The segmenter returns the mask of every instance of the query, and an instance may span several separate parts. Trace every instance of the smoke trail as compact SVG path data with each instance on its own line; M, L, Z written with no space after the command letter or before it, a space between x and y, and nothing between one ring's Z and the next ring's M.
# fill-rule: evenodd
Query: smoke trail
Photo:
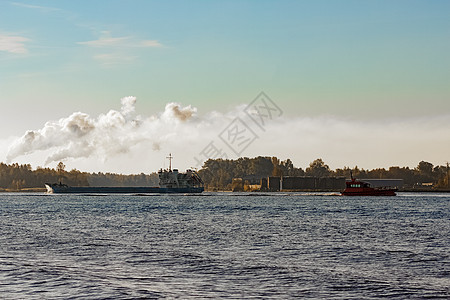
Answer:
M180 105L176 103L168 103L165 108L165 113L164 111L163 117L167 119L173 119L181 121L185 121L189 119L197 112L197 108L192 108L190 105L186 107L180 109Z
M27 131L24 135L13 142L7 153L7 163L20 156L40 151L51 151L46 160L46 164L57 161L72 158L86 158L94 156L104 160L117 154L126 153L134 146L143 142L153 141L152 148L157 151L168 135L173 134L175 129L174 122L185 122L193 118L197 110L190 106L183 107L176 103L169 103L162 114L144 119L140 116L133 116L135 109L136 97L129 96L121 99L122 106L120 111L112 110L95 118L80 112L74 113L68 117L46 123L42 129Z
M170 152L176 154L176 163L179 168L197 166L197 158L203 161L209 158L201 155L206 146L211 142L229 158L236 158L230 148L218 137L236 117L243 118L259 137L241 155L252 157L262 155L290 158L298 166L304 167L319 156L333 168L358 165L366 168L385 167L395 165L414 167L421 160L426 160L440 165L448 159L448 153L446 149L450 148L448 129L450 125L450 115L403 119L392 119L354 120L335 117L284 117L268 122L264 132L245 118L245 105L240 105L225 113L210 111L198 117L196 107L182 105L178 103L168 103L162 111L151 116L137 115L135 110L136 98L131 96L121 98L121 110L112 110L94 117L81 112L76 112L65 118L47 122L40 130L30 130L10 144L7 154L7 162L28 156L23 161L30 163L29 159L32 155L39 156L38 164L45 160L46 164L63 160L76 162L75 166L89 168L123 170L130 172L153 171L163 166L165 156ZM164 152L156 155L150 155L156 151ZM108 165L101 163L108 160Z
M121 105L122 103L121 111L123 116L125 117L134 113L135 109L136 97L132 96L128 96L121 99Z

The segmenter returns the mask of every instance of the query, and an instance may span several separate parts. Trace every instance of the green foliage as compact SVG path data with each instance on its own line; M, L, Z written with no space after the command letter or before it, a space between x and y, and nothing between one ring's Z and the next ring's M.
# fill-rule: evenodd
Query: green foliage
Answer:
M258 183L261 178L272 176L301 176L305 173L303 170L294 167L291 160L281 161L275 157L264 157L260 156L255 158L238 158L237 160L211 159L205 162L199 173L203 180L207 189L216 190L232 190L232 178L241 178L253 183Z
M330 176L330 170L329 166L325 164L321 158L319 158L310 163L309 167L307 168L306 169L306 174L307 176L320 177L325 177Z
M296 168L290 159L281 162L277 157L258 157L254 158L240 158L236 160L227 160L219 159L206 161L203 167L199 172L205 183L207 189L214 190L230 190L233 188L232 183L233 178L241 178L244 180L249 180L254 184L262 178L270 176L302 176L325 177L329 176L350 178L350 170L352 171L355 178L378 179L404 179L404 187L411 187L419 186L423 183L433 183L436 187L447 188L448 181L447 168L443 166L438 166L434 167L430 162L421 161L416 168L393 166L388 169L380 168L369 170L360 169L356 166L353 168L345 167L342 169L331 170L321 158L314 160L305 171L300 168Z
M351 169L355 178L390 179L403 179L405 187L412 187L426 183L432 183L439 188L449 188L449 169L445 166L434 166L430 162L420 161L416 168L393 166L388 169L380 168L369 170L360 169L356 166L352 169L346 166L342 169L331 170L320 157L311 162L305 173L303 169L295 167L290 159L281 162L277 157L264 157L260 156L253 158L244 157L234 160L215 159L206 161L199 173L205 183L205 188L213 190L231 190L233 178L239 178L252 184L257 184L261 178L265 178L269 176L313 176L317 177L336 176L350 177ZM87 173L76 170L66 171L63 163L59 163L55 169L38 167L35 171L29 164L20 165L16 163L9 165L0 162L0 189L18 190L29 188L43 188L45 183L53 183L61 181L66 184L73 186L157 186L159 181L157 173L153 173L148 175L143 173L134 175L127 175L107 173Z
M108 173L95 173L91 174L88 174L88 181L90 186L114 186L118 187L127 186L158 186L159 182L158 174L154 173L148 175L143 173L134 175L127 175Z
M75 169L69 172L65 171L65 167L63 163L59 163L56 169L38 167L34 172L29 164L24 165L14 164L8 165L0 162L0 188L3 189L17 190L29 188L44 188L44 183L53 183L61 181L66 184L73 186L157 186L159 181L157 173L147 175L142 173L137 175L128 175L105 173L92 173L81 172Z

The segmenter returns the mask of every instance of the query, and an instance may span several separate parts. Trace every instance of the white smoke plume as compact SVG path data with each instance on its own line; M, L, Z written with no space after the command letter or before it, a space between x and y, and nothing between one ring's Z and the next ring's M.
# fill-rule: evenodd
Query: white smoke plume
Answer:
M112 110L95 118L80 112L73 113L69 117L47 122L42 129L28 131L11 145L7 154L7 161L9 162L18 157L40 151L51 151L46 159L45 164L67 159L95 157L105 160L118 154L125 153L140 143L153 142L152 148L157 150L160 148L159 144L173 134L177 122L186 122L194 117L197 109L190 106L184 107L176 103L170 103L166 105L165 111L161 114L144 119L140 116L134 116L136 97L130 96L121 99L122 106L120 111Z
M125 117L135 112L135 109L136 97L132 96L128 96L121 99L121 105L122 103L121 111L124 116Z
M450 115L404 119L360 120L343 119L338 117L285 117L273 119L265 125L264 131L257 127L244 113L246 105L239 105L234 109L225 113L213 111L198 116L196 107L182 105L178 103L168 103L163 111L150 116L137 115L135 111L136 97L121 98L121 111L113 110L95 117L81 112L76 112L65 118L47 122L41 129L28 131L11 143L6 156L8 162L21 160L27 164L35 157L34 163L40 165L43 161L47 164L63 161L69 166L88 171L135 172L152 172L164 166L166 156L171 152L175 157L174 163L178 168L201 167L198 161L204 161L210 157L217 158L216 154L206 151L206 147L212 142L226 157L232 159L237 157L229 147L219 136L236 117L240 118L259 136L242 152L241 156L277 156L281 159L290 158L297 167L307 167L310 162L317 158L321 158L332 168L357 165L364 168L388 167L394 165L415 167L420 160L429 161L436 165L443 164L448 160Z

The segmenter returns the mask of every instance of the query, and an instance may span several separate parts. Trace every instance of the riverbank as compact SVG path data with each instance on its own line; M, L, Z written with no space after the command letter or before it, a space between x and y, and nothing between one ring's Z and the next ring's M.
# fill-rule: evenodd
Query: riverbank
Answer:
M26 188L22 189L18 189L20 190L14 189L0 189L0 193L38 193L42 192L43 193L47 191L47 189L45 188Z
M0 189L0 193L44 193L47 191L46 188L27 188L23 189ZM401 189L397 192L416 193L450 193L450 190L444 189ZM300 190L283 190L278 192L283 193L300 192L305 193L340 193L342 190L320 190L302 189ZM207 190L204 192L225 192L234 193L229 190ZM240 191L239 193L257 193L264 192L256 190L254 191L247 191L249 192Z

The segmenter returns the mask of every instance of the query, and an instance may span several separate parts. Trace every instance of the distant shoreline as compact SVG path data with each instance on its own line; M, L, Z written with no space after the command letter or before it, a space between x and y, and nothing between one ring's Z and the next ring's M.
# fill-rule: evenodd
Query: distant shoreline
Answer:
M44 193L48 190L45 188L25 188L27 189L22 189L18 190L14 189L0 189L0 193L42 193L40 192Z
M25 189L16 190L10 189L0 189L0 193L46 193L46 188L27 188ZM342 190L282 190L284 191L270 192L267 193L296 193L300 192L307 193L340 193ZM402 189L396 192L401 193L450 193L450 190L428 190L406 189ZM246 193L250 194L255 193L266 193L263 191L234 192L227 190L220 190L214 191L204 191L207 192L218 192L241 193Z

